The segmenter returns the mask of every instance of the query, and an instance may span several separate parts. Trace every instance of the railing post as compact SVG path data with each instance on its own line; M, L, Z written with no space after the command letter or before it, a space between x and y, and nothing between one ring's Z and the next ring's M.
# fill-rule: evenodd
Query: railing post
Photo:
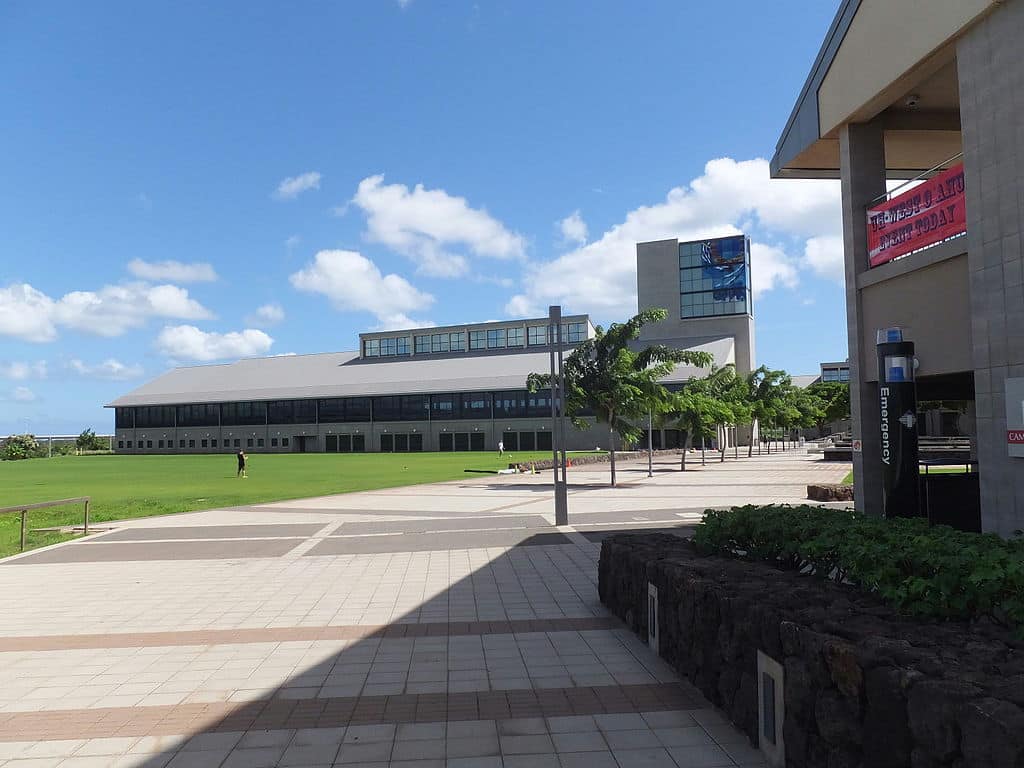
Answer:
M22 510L20 514L21 518L20 545L20 551L24 552L26 545L26 532L27 514L28 510Z
M89 521L89 512L90 500L87 498L84 505L84 518L83 535L88 535Z

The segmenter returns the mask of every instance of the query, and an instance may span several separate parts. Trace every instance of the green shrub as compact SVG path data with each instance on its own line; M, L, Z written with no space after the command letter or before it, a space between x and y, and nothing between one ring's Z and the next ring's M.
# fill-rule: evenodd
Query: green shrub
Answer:
M46 449L38 443L33 435L26 434L22 435L12 435L5 439L0 447L0 459L7 460L17 460L42 457L46 455Z
M965 619L987 617L1024 634L1024 541L1002 539L994 534L965 533L945 526L930 526L924 519L884 519L860 515L851 511L809 506L744 506L725 511L709 510L702 524L698 526L693 541L701 552L759 561L854 585L875 594L904 612L922 616Z

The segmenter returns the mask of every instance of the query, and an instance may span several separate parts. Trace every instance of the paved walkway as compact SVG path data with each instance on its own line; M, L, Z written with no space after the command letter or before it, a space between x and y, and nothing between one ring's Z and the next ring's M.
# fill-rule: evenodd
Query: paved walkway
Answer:
M0 760L2 768L127 766L174 767L355 766L382 768L534 768L762 765L757 750L601 606L596 595L598 543L609 531L644 528L688 530L706 506L773 501L800 503L808 482L836 482L850 469L794 452L694 466L685 474L663 458L649 480L645 462L621 466L621 488L607 488L607 466L570 469L570 529L553 529L549 476L504 476L128 521L109 532L2 561L0 569Z

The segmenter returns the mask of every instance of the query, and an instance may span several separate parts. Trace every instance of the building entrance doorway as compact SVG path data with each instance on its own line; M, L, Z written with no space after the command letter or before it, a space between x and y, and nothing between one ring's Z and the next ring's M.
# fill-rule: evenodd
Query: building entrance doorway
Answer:
M316 451L316 436L294 436L295 452L303 453Z

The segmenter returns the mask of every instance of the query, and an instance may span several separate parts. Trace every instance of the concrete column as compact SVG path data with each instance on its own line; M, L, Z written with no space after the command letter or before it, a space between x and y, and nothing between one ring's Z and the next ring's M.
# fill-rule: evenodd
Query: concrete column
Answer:
M957 47L967 211L972 352L975 378L975 413L983 530L1010 536L1024 527L1024 459L1008 455L1007 430L1006 378L1024 377L1024 206L1024 129L1024 59L1020 52L1020 42L1024 37L1024 0L1007 0L959 40Z
M880 457L881 447L877 375L877 364L871 364L875 350L862 350L864 334L861 298L857 277L869 269L866 217L866 208L886 190L884 139L882 128L876 123L844 125L840 131L840 157L844 237L845 273L852 426L852 439L862 441L863 450L853 454L856 509L865 513L879 515L882 509L882 477Z

